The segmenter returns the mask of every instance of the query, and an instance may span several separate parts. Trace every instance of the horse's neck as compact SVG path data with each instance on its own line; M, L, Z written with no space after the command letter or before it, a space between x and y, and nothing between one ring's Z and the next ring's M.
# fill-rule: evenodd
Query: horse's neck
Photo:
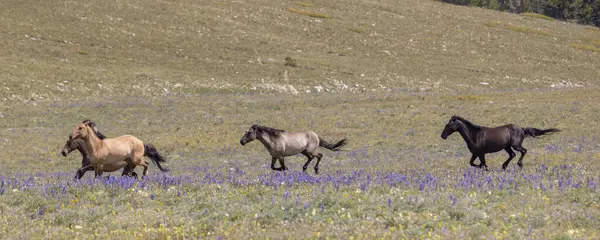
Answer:
M79 139L75 141L74 140L72 144L71 142L70 148L73 150L78 149L83 156L86 157L89 155L87 152L88 151L85 146L84 140L80 139Z
M269 135L265 133L259 133L257 139L270 151L274 149L275 148L275 144L271 139Z
M87 139L84 139L85 143L83 145L89 157L96 158L98 157L98 154L99 150L102 146L102 140L101 140L91 132L93 130L89 129L88 130Z
M474 146L475 144L476 137L478 130L473 128L471 128L466 124L462 122L461 122L457 125L459 125L459 132L465 141L469 146Z

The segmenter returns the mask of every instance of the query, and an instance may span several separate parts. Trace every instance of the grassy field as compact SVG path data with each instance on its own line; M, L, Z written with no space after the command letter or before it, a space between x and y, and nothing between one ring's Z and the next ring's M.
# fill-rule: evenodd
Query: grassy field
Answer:
M598 78L600 74L600 29L532 17L443 4L436 1L336 1L332 2L212 1L25 1L7 0L0 5L0 239L93 239L98 238L121 239L281 239L320 238L365 239L598 239L600 226L600 165L600 118ZM90 172L80 182L72 179L81 159L77 152L63 158L59 152L76 123L92 118L109 138L129 133L154 146L168 158L166 175L151 164L149 178L136 180L113 173L108 178L94 179ZM525 169L517 169L515 159L504 172L500 166L508 156L505 152L486 155L491 173L468 167L469 153L458 133L443 141L439 136L448 119L455 113L487 127L511 123L525 127L560 128L563 132L537 139L526 139L524 145L529 151L524 160ZM311 129L330 142L346 137L351 141L342 153L326 151L317 176L311 166L306 174L301 172L305 157L287 157L288 172L270 171L270 155L257 141L243 147L238 143L245 130L255 123L293 131Z

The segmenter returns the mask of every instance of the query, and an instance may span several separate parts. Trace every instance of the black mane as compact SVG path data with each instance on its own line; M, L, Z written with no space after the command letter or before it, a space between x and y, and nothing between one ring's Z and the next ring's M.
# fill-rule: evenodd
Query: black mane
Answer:
M256 125L256 129L261 132L267 133L270 137L276 137L280 135L281 133L285 132L284 130L272 128L271 127L263 126Z
M481 129L481 126L474 124L468 120L456 115L454 115L453 118L455 118L459 120L467 125L471 128L476 129Z

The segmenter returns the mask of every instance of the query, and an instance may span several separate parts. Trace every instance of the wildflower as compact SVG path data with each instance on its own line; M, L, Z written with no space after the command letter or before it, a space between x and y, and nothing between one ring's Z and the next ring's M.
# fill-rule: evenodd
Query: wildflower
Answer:
M46 213L46 209L47 210L45 206L42 206L38 211L38 213L36 213L40 216L42 216Z

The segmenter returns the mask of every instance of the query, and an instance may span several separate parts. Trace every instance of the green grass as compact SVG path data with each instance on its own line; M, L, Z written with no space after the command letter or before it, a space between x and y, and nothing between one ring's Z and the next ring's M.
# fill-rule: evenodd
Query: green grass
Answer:
M394 1L325 1L313 6L302 2L286 3L267 1L216 2L202 5L197 1L134 1L40 2L8 0L0 8L0 123L0 176L6 184L0 187L0 238L17 239L53 238L185 239L277 239L336 238L349 239L446 239L469 238L502 239L599 239L600 199L589 183L600 182L600 126L600 111L595 107L600 96L597 79L600 54L585 54L572 48L594 51L598 30L558 21L530 21L518 15L449 5L434 1L409 0L401 5ZM78 152L63 158L59 153L74 125L85 119L92 119L109 138L129 133L154 146L167 157L169 173L161 175L151 163L149 181L134 181L129 189L93 180L88 172L83 183L70 180L82 161ZM308 173L324 182L263 185L262 181L281 175L269 169L270 155L257 141L240 147L239 138L254 122L291 131L311 129L327 140L350 139L344 152L323 151L320 176ZM503 152L486 155L491 172L474 171L468 164L469 152L458 133L443 141L439 136L447 120L456 113L486 127L514 123L520 126L563 129L559 134L524 141L528 152L522 169L499 170L507 155ZM475 186L489 177L496 183L505 176L514 176L519 187L485 190ZM298 176L305 160L299 156L286 157L287 176ZM342 176L350 178L358 171L373 177L337 186L326 179ZM385 173L414 177L411 185L387 185ZM437 189L419 190L419 182L431 176L440 181ZM561 189L563 177L572 176L573 183L584 187ZM483 177L472 185L463 185L464 173ZM307 16L311 13L336 17L329 20ZM547 189L543 190L536 182L541 176ZM208 183L212 176L225 182ZM163 183L168 179L182 183Z
M11 111L2 110L5 116L0 126L0 139L6 139L0 156L3 176L17 177L19 173L63 173L62 180L67 182L81 162L77 152L66 158L56 155L77 120L92 118L106 135L133 134L168 156L169 175L203 179L206 173L228 174L233 168L245 171L251 179L277 174L268 168L268 154L257 141L242 147L238 143L245 130L254 122L290 130L312 129L324 138L334 140L346 137L351 141L343 154L324 151L325 157L321 165L321 176L361 170L375 174L379 172L418 173L424 171L451 183L454 178L443 177L450 171L453 176L468 170L468 152L459 135L453 135L447 140L440 140L439 134L450 115L459 114L479 124L493 126L514 122L522 126L562 128L562 133L538 139L526 139L525 146L529 151L522 174L536 174L542 165L553 167L565 164L586 169L574 179L598 179L598 166L594 163L600 151L594 138L600 131L597 127L600 113L589 104L599 97L595 88L549 91L478 92L473 95L388 93L344 94L314 94L291 97L281 95L205 94L193 97L171 97L164 99L123 98L118 100L78 101L74 107L70 102L24 105ZM219 235L226 238L239 238L251 233L258 238L283 236L292 238L321 237L357 237L411 238L431 234L432 238L467 235L475 237L516 238L523 236L543 238L572 231L573 238L594 237L597 224L584 218L570 219L571 224L563 224L571 216L600 216L597 194L586 189L563 191L556 185L554 190L541 191L522 181L517 191L468 191L452 186L445 190L425 191L399 186L373 185L368 192L362 192L359 185L342 186L338 191L332 186L297 184L290 186L273 187L257 185L239 186L229 183L215 185L194 183L164 187L151 183L139 191L99 186L93 187L68 186L65 197L50 197L33 190L4 193L0 198L4 214L0 218L6 228L0 230L5 236L37 238L39 232L54 229L49 236L63 238L77 234L122 238L205 237ZM486 156L492 171L484 175L500 178L505 174L498 169L507 156L504 152ZM286 162L291 171L299 171L305 160L301 157L288 157ZM52 187L57 178L38 175L37 180ZM276 229L285 226L281 221L296 225L282 233ZM49 208L43 217L35 214L43 205ZM515 228L527 229L531 225L531 233L508 231ZM455 207L448 199L451 195L460 199ZM289 190L293 197L287 201L281 197ZM96 219L111 219L111 225L103 228L104 222ZM26 223L24 228L15 227L12 222ZM393 210L388 207L388 198L393 198ZM548 219L546 212L560 214ZM296 195L301 199L300 207L295 204ZM559 150L548 150L550 146L560 146ZM321 203L327 207L325 213L321 213ZM186 191L185 195L177 196L177 191ZM518 112L528 112L517 116L509 114ZM436 195L440 202L436 203L431 195ZM151 166L151 174L156 174L156 168ZM577 152L580 144L584 151ZM210 169L197 171L197 167Z
M347 29L350 31L361 34L362 33L366 32L365 31L364 29L357 27L348 27Z
M544 36L551 36L553 35L549 32L535 28L525 26L509 24L510 23L504 23L496 21L488 21L483 23L484 26L494 28L502 28L510 30L516 32L520 33L533 34Z
M527 12L529 13L524 13L521 15L528 17L542 19L550 21L554 21L555 19L551 17L541 14L535 13L531 13Z
M314 7L315 5L310 3L302 2L295 2L296 5L303 7Z
M585 44L570 44L571 47L582 50L594 52L600 52L600 48L593 45Z
M551 36L552 34L546 31L540 30L541 29L532 28L524 26L508 25L504 28L514 31L524 33L531 33L543 36Z
M312 11L299 9L293 8L288 8L289 13L290 12L315 18L329 19L333 18L327 14L314 12Z

